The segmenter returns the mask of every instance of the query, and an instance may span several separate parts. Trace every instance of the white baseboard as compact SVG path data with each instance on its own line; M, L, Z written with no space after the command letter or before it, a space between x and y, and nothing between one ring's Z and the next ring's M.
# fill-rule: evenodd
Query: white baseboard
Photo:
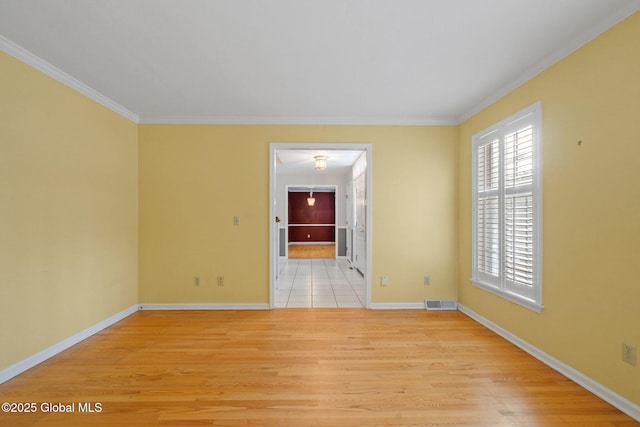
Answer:
M458 310L504 338L539 360L612 405L629 416L640 422L640 406L632 402L609 389L580 372L530 344L508 331L461 304L458 303Z
M398 310L409 309L420 309L425 310L425 306L424 302L406 302L404 303L400 302L395 303L371 303L370 309L378 309L382 310L386 309L389 310L393 310L400 309Z
M76 334L57 343L50 347L0 371L0 384L1 384L52 357L106 328L140 310L266 310L270 309L269 304L136 304Z
M0 372L0 384L39 364L104 329L140 310L270 310L269 304L142 304L132 306L112 316L107 319L5 369ZM600 384L566 364L556 359L463 305L458 303L458 310L496 333L547 365L596 395L636 420L640 422L640 406L632 402ZM371 309L425 309L423 303L371 303Z
M134 305L86 329L72 336L57 343L52 346L21 361L1 371L0 372L0 384L1 384L35 366L76 344L95 334L121 320L138 311L139 305Z
M140 310L269 310L270 308L269 303L265 304L261 303L257 304L251 304L233 303L229 304L209 303L187 303L183 304L141 304L138 306Z

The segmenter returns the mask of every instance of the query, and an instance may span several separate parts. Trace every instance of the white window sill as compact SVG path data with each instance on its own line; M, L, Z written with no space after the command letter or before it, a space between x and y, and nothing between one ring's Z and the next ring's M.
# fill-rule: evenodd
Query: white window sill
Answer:
M480 281L476 279L471 278L470 280L473 285L510 301L524 307L536 312L541 313L544 307L543 305L530 299L521 296L498 288L485 282Z

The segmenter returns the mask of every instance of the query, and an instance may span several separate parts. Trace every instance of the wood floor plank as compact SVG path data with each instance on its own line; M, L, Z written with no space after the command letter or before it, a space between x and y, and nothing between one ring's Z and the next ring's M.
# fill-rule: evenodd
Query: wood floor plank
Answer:
M336 259L335 244L324 244L302 245L290 244L288 248L288 258L293 259Z
M459 312L428 312L419 310L383 311L332 309L267 310L263 311L141 311L0 386L1 402L35 402L39 410L31 414L0 413L0 425L12 426L304 426L414 426L439 425L502 426L634 426L640 424ZM75 404L73 413L42 412L41 405L48 403ZM79 404L101 404L102 412L80 413Z

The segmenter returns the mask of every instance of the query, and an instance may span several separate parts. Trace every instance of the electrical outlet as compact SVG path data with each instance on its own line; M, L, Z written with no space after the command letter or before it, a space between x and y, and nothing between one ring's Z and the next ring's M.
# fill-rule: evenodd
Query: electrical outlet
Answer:
M194 286L200 286L200 277L196 276L194 278Z
M233 221L234 225L236 226L240 225L240 217L238 216L234 216Z
M427 286L431 284L430 280L430 276L424 276L424 285Z
M636 347L626 343L622 343L622 360L625 362L635 366L636 364Z
M388 277L386 276L381 276L380 281L380 285L383 286L387 286L388 284Z
M224 286L224 277L222 276L217 276L217 285L220 286Z

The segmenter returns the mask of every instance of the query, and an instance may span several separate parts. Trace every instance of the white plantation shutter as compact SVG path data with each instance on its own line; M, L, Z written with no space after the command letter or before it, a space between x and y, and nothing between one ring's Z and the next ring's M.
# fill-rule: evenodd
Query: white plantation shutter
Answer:
M539 146L539 127L540 105L537 104L473 137L473 283L484 288L535 309L541 309L540 258L540 205Z
M529 296L533 286L533 199L531 195L510 197L505 198L505 245L504 274L507 288L515 292Z
M499 274L500 262L500 231L499 192L498 194L500 177L499 170L499 140L490 140L485 144L481 145L478 149L477 154L478 158L477 167L478 195L478 213L477 246L478 270L481 274L497 278Z
M500 253L499 248L500 235L499 230L499 206L497 197L491 197L478 200L478 248L477 252L478 260L478 271L486 275L495 277L499 277L499 257Z

